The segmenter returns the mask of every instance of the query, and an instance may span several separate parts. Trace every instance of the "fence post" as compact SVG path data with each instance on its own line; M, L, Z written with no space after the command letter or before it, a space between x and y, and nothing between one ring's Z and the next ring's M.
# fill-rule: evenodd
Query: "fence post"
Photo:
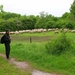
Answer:
M30 36L30 43L32 43L32 38Z

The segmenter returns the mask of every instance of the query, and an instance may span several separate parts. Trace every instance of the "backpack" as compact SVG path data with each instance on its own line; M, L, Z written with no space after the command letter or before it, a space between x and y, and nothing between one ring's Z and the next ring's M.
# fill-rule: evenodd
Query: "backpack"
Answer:
M2 44L6 43L4 41L4 36L2 36L0 42Z

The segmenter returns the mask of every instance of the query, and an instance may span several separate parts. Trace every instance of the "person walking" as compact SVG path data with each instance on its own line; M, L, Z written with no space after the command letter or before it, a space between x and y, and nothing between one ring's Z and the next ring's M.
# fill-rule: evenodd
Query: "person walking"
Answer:
M3 44L5 45L6 57L8 59L9 59L10 51L10 45L11 41L10 36L10 30L6 30L6 32L3 36Z

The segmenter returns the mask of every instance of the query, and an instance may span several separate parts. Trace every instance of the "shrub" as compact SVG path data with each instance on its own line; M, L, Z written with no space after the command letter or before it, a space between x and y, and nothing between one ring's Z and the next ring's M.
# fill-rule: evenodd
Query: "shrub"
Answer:
M46 48L48 52L48 53L52 54L61 55L61 54L66 52L70 50L72 47L72 43L70 39L68 38L67 37L65 33L64 32L61 36L56 39L52 40L46 44Z

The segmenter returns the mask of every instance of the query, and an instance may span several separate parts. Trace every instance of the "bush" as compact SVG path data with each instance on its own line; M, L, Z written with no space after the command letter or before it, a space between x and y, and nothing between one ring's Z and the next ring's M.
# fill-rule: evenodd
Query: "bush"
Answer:
M61 54L66 52L70 50L72 47L72 43L70 39L68 38L67 37L64 32L61 36L56 39L52 40L46 44L46 48L48 52L48 53L52 54L61 55Z
M75 23L72 21L67 21L65 27L65 28L74 29L74 27Z

